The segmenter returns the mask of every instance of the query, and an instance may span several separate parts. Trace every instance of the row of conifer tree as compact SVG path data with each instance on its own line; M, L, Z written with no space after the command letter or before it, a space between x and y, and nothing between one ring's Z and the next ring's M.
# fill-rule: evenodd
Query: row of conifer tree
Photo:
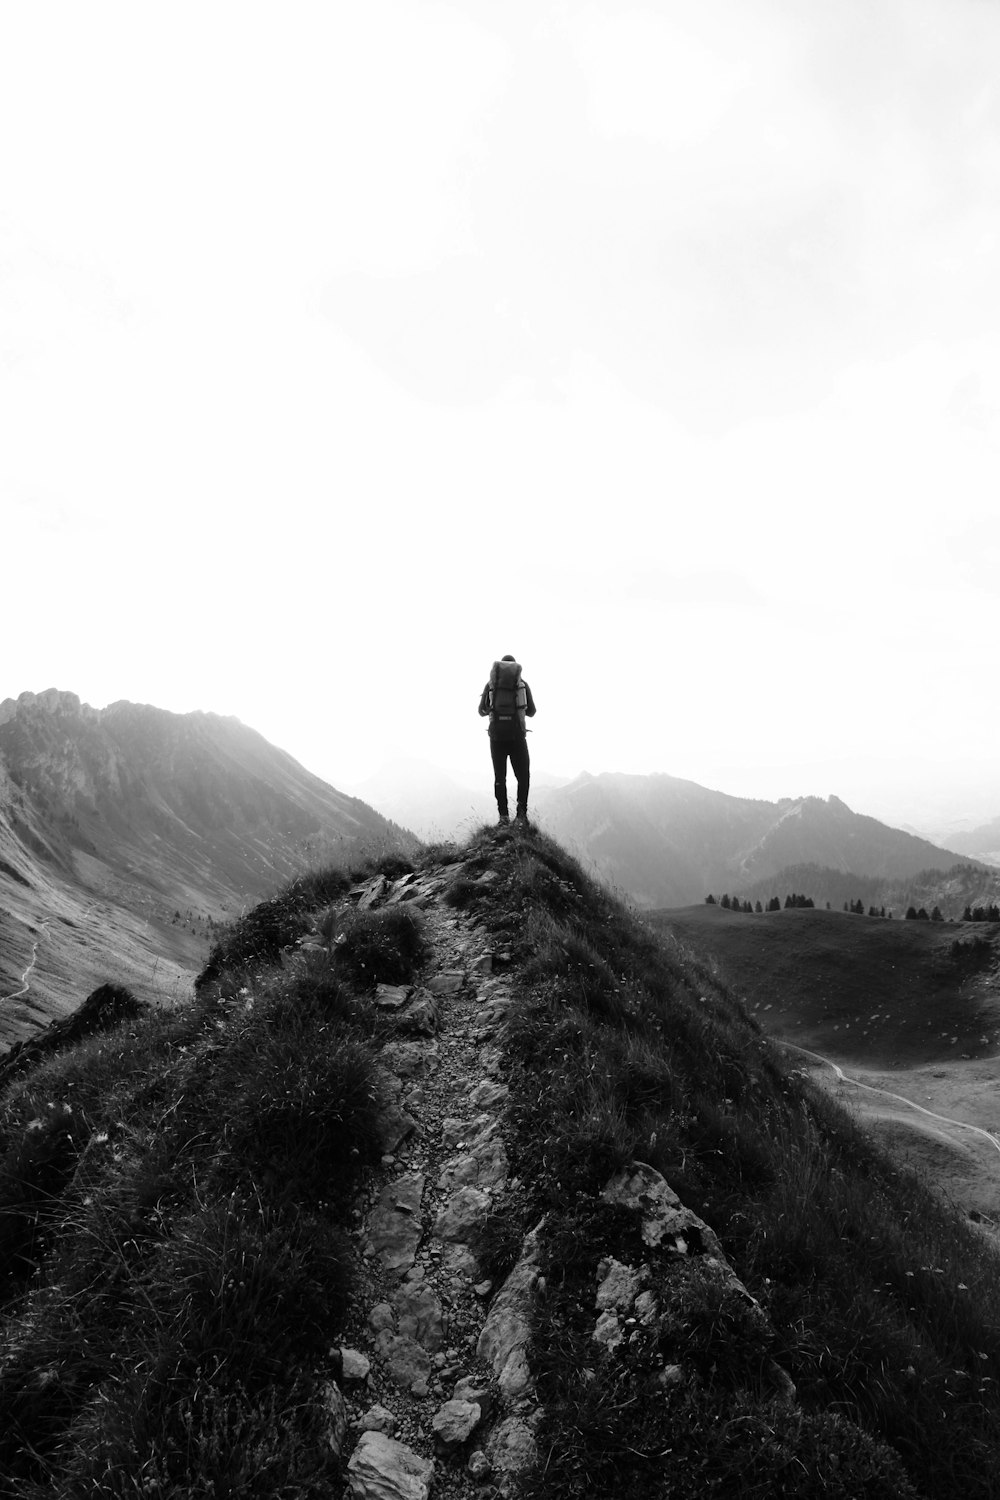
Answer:
M712 893L705 897L706 904L717 904L723 909L752 914L792 908L815 908L814 898L796 893L787 894L783 903L777 895L771 897L765 907L759 899L754 903L725 893L717 901ZM994 903L986 907L966 905L961 920L971 922L1000 922L1000 906ZM884 906L877 908L872 905L866 909L863 902L859 900L842 903L844 912L891 920L892 912L887 912ZM905 913L905 920L927 920L940 922L945 920L939 906L935 905L929 914L922 905L919 909L910 904ZM825 909L831 909L828 901Z

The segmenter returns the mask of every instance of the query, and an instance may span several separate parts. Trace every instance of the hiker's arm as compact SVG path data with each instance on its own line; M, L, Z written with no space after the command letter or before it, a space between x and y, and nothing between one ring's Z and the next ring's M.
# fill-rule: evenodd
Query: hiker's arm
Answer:
M487 683L483 690L480 701L478 710L479 716L487 716L489 713L489 684Z
M526 701L525 712L528 717L534 716L536 709L530 687L525 681L524 685L525 687Z

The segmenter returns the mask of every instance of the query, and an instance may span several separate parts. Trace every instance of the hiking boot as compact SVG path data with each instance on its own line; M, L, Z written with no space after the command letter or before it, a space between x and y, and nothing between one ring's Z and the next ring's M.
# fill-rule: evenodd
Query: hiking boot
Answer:
M519 810L516 815L516 824L521 828L526 830L530 828L527 812L523 810Z
M510 823L510 819L508 814L501 814L499 815L497 827L507 827Z

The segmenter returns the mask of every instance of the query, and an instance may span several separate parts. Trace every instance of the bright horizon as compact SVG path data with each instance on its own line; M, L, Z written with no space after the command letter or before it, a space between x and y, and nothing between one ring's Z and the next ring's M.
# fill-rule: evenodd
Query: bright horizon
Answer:
M495 656L517 654L539 705L530 748L539 772L667 772L741 797L838 796L858 811L925 830L1000 815L993 657L1000 581L1000 193L1000 11L966 0L877 0L792 9L778 0L708 0L703 4L410 3L174 6L168 12L97 2L6 9L0 19L0 127L15 147L0 162L0 503L4 513L6 634L0 698L57 686L100 708L118 699L234 715L336 786L356 787L388 760L411 756L491 781L477 698Z

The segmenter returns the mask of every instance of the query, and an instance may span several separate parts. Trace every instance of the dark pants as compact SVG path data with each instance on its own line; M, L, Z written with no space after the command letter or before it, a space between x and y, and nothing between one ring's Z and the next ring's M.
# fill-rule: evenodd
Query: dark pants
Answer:
M495 780L494 788L499 815L508 816L507 777L507 762L508 756L517 782L517 814L526 814L528 799L530 772L530 758L525 736L518 735L510 739L490 738L490 744Z

